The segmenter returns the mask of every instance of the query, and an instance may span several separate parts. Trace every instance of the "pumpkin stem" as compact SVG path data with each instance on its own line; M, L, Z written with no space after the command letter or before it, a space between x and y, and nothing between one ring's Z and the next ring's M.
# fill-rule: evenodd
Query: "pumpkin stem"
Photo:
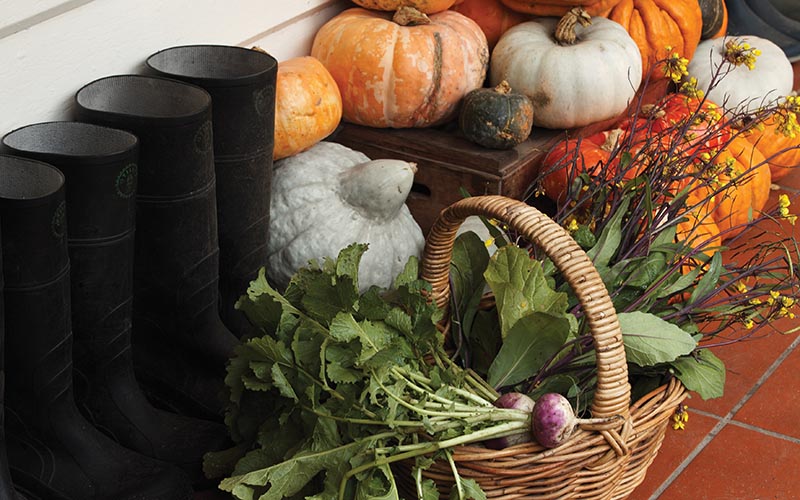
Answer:
M622 135L623 135L624 131L620 128L616 128L609 131L606 138L604 142L601 146L601 149L607 152L611 152L614 148Z
M559 21L555 29L554 36L557 42L562 45L571 45L577 42L577 36L575 30L577 23L584 27L591 24L591 16L581 7L574 7L563 16Z
M402 6L393 14L393 21L402 26L408 26L427 25L432 23L431 19L426 14L411 6Z
M506 80L502 80L493 90L498 93L503 95L508 94L511 92L511 88L507 81Z

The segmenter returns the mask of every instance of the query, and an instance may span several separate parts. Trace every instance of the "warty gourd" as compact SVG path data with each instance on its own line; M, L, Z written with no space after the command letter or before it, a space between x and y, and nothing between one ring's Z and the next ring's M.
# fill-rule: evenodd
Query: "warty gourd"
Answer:
M341 249L353 243L366 243L370 246L361 259L359 271L359 288L363 291L374 285L388 288L411 256L420 256L424 245L424 238L421 228L413 218L405 202L411 189L416 168L415 164L395 159L371 160L364 154L337 143L322 141L308 150L276 162L272 183L267 273L274 286L285 287L296 270L315 260L321 264L324 257L335 258Z

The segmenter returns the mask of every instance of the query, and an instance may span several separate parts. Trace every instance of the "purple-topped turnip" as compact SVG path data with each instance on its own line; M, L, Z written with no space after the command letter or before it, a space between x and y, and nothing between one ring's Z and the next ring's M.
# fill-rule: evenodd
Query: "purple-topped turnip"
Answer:
M525 394L517 392L510 392L501 395L493 404L499 408L514 409L531 413L535 406L534 400ZM521 432L488 440L483 443L487 448L499 450L512 446L532 441L532 436L530 432Z
M534 438L538 443L547 448L553 448L565 442L572 434L577 426L582 423L596 423L607 422L618 417L581 419L576 417L572 407L568 400L563 395L556 393L546 393L537 400L532 412L532 433Z

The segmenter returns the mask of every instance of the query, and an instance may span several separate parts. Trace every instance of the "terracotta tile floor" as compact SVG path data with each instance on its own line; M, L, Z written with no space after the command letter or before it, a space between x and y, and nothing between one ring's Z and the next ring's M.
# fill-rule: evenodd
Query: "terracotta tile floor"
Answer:
M665 440L643 483L630 495L629 500L735 500L800 499L800 369L800 332L781 334L800 327L800 317L776 323L776 332L748 341L715 348L714 352L725 362L727 372L725 394L722 398L704 401L697 396L687 400L690 416L686 429L678 431L668 428ZM800 174L781 180L772 197L773 204L781 192L800 200ZM787 226L785 231L800 230Z

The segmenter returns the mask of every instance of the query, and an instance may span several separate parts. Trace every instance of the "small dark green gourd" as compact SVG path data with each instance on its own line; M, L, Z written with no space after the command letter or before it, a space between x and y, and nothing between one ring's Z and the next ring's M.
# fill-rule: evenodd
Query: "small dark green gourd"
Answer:
M533 106L530 100L525 94L513 92L507 81L503 81L494 88L479 88L468 93L463 99L459 119L459 127L462 133L468 140L485 147L495 149L510 149L526 140L530 135L533 123Z
M726 20L726 16L724 0L698 0L699 5L702 13L702 24L701 39L703 40L715 37L721 30Z

